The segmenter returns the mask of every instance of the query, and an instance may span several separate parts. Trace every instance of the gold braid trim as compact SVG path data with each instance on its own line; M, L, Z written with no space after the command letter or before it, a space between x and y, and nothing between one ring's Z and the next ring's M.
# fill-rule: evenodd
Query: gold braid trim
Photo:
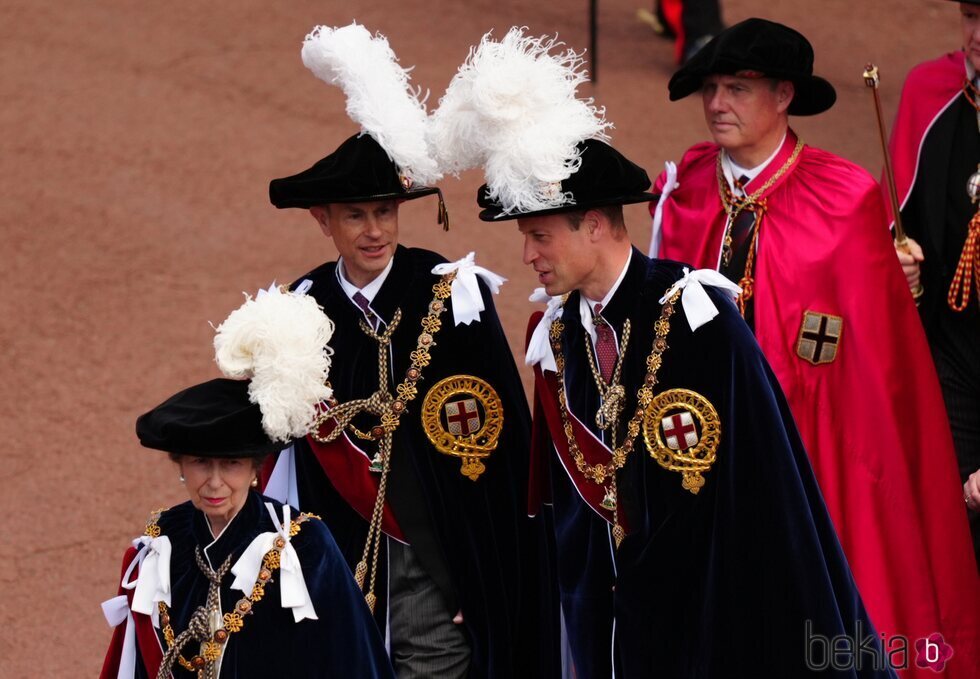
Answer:
M208 640L203 642L201 654L193 656L189 661L182 655L179 648L175 651L174 646L177 641L171 622L168 608L164 602L158 602L161 628L168 648L168 656L172 652L177 655L177 660L182 667L190 672L197 672L201 676L213 676L215 660L221 656L221 648L228 640L231 634L241 631L244 626L244 617L252 613L253 604L262 599L265 593L265 587L272 579L273 573L280 567L280 554L287 542L280 536L275 539L272 549L263 556L263 566L258 575L250 595L239 600L231 611L223 615L224 626L214 631ZM290 522L288 532L291 538L298 534L303 523L313 518L320 518L313 514L301 513L298 518ZM157 522L164 510L155 510L147 523L145 534L157 537L161 534ZM170 668L162 665L156 679L170 679ZM195 635L181 634L180 648ZM231 564L230 558L218 572L222 576L226 573ZM212 587L220 586L220 577L217 582L212 581Z

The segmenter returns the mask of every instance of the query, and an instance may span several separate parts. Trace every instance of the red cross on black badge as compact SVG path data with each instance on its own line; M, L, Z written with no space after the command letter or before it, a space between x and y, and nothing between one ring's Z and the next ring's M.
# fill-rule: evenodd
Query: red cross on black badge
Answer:
M836 359L842 331L843 321L842 317L807 310L804 314L797 345L797 356L815 365L832 362Z
M447 424L447 429L451 434L459 436L468 436L478 431L481 425L479 411L476 400L471 398L445 403L445 409Z

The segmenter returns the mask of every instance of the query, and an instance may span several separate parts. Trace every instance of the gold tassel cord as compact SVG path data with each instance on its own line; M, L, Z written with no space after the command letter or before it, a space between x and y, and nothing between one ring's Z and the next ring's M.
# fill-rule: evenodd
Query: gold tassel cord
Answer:
M977 287L978 295L980 295L980 210L971 220L968 230L968 234L948 293L947 301L952 311L963 312L969 304L973 284Z

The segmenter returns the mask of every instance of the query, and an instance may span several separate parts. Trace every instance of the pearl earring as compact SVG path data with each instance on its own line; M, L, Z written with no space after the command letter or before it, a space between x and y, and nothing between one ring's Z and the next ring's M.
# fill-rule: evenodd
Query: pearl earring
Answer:
M257 487L258 486L258 482L257 478L254 478L251 482L251 484L249 484L253 487Z
M179 481L183 484L186 480L184 475L180 473L179 477Z

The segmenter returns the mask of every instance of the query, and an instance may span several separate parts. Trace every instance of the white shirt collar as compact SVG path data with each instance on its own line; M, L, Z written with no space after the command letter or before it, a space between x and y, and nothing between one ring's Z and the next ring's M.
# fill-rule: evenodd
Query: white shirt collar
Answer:
M596 340L596 333L593 321L593 309L598 300L590 300L583 293L580 297L580 314L582 325L594 343ZM625 264L616 281L601 301L602 307L606 308L624 279L631 262L632 256L632 248L630 248L630 252Z
M393 265L394 255L389 261L384 270L373 280L362 288L358 288L347 280L342 258L338 259L336 270L338 280L345 293L352 301L355 293L359 292L371 303L384 283Z
M756 178L773 160L782 148L786 140L787 132L784 132L784 135L774 151L763 163L753 168L744 168L737 164L723 148L722 153L722 168L726 179L730 188L735 195L745 195L745 193L735 187L734 178L744 176L748 178L747 184Z

